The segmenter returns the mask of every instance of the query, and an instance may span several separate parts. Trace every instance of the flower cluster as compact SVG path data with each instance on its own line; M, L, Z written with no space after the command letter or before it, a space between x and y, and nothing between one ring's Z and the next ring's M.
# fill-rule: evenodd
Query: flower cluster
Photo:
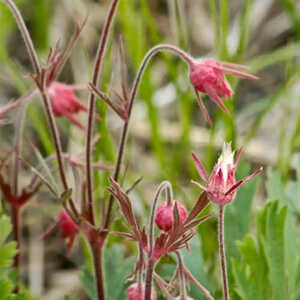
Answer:
M171 185L167 182L163 182L159 187L153 202L152 213L150 217L150 224L148 235L145 229L140 226L134 214L132 207L130 198L113 179L110 179L111 187L107 189L118 201L122 213L130 226L132 232L114 232L115 234L129 238L137 242L141 250L148 258L146 280L146 287L149 269L153 271L155 265L161 257L167 256L172 252L177 253L182 247L187 247L190 240L196 233L194 228L207 219L211 216L207 215L200 218L197 217L209 202L206 196L203 192L189 213L186 209L180 202L172 200ZM140 282L139 289L136 283L130 286L127 292L128 300L145 299L141 298L146 292L140 287L144 287L144 283ZM154 277L163 292L167 295L169 286L156 273ZM159 195L163 189L167 189L168 195L168 200L160 205L156 208ZM142 279L146 262L137 264L135 272L141 275L137 277ZM161 231L154 241L153 237L153 220ZM190 299L188 298L180 298L181 296L177 299Z

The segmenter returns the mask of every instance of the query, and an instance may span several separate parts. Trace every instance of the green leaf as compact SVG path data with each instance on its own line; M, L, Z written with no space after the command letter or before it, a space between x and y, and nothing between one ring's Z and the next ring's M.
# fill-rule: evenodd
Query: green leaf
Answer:
M89 297L90 300L97 300L97 293L95 284L96 284L92 271L87 268L85 268L81 271L80 275L80 279L81 283L82 284L85 291Z
M5 244L5 242L8 236L11 232L12 228L10 221L8 217L4 215L3 215L1 216L0 217L0 269L5 267L9 267L11 265L13 257L15 256L17 252L16 247L16 243L14 242L10 242Z
M64 300L78 300L78 298L74 296L66 295L65 297L64 295Z
M16 243L14 242L10 242L0 247L0 268L7 267L9 267L12 263L12 261L13 257L17 254Z
M235 289L238 295L244 300L253 299L262 300L267 299L268 292L268 288L269 282L266 280L267 276L267 268L266 261L264 255L261 250L256 244L253 236L248 234L244 238L242 242L238 242L238 247L241 255L241 259L234 258L232 261L232 270L234 278L237 284Z
M226 207L225 214L225 237L226 249L228 257L238 257L238 251L236 241L241 240L246 233L248 232L250 223L251 215L251 210L253 198L256 190L256 185L257 179L254 179L241 187L238 192L235 200L231 204ZM239 179L247 177L250 173L250 166L245 163L240 163L237 174L237 178Z
M287 207L279 208L279 201L274 201L266 204L264 210L258 214L258 233L260 245L264 248L264 251L268 265L269 273L269 278L272 283L272 293L275 299L287 299L287 286L285 270L285 248L284 244L285 240L285 228L287 209Z
M270 200L279 199L281 205L285 205L287 208L287 213L285 231L285 267L287 276L288 292L288 299L294 299L297 293L297 289L300 283L300 279L297 275L297 268L299 267L300 259L300 255L299 251L300 245L300 229L297 223L297 215L299 212L299 205L298 203L300 195L300 155L295 155L293 159L293 166L296 170L297 177L295 181L289 181L284 185L283 185L279 171L268 169L268 176L267 185L268 197Z
M125 250L123 246L115 244L112 248L107 248L104 253L105 261L105 276L107 292L109 299L124 300L125 291L126 287L125 282L126 277L130 274L134 265L135 257L127 257L125 260Z
M12 231L12 227L10 221L8 217L4 215L1 215L0 218L0 245L1 247L6 240L8 236L11 232Z
M14 287L11 281L6 279L0 279L0 294L2 298L0 299L6 299L13 290Z
M12 258L17 254L16 246L16 242L6 242L7 237L11 232L12 227L10 223L10 219L6 215L1 215L0 218L0 300L32 300L34 299L30 293L22 286L18 294L13 293L14 288L15 289L17 278L16 274L16 270L12 269Z

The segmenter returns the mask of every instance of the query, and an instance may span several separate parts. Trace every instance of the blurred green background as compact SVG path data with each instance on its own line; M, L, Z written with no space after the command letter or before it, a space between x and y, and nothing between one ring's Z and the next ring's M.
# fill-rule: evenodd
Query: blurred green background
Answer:
M275 282L267 262L262 260L260 267L266 271L272 293L260 288L256 295L246 290L248 286L256 286L260 281L254 282L246 276L251 270L251 261L247 261L247 249L256 250L249 233L256 235L263 212L255 219L256 212L269 200L279 199L279 204L265 205L264 212L275 216L279 209L274 206L289 205L286 222L299 223L299 193L295 183L299 166L296 154L299 149L300 121L299 99L300 49L300 3L296 0L215 0L206 1L194 0L120 0L119 6L105 64L105 73L102 89L109 93L112 88L120 90L120 63L118 59L118 45L119 35L124 41L128 71L127 78L129 88L144 56L151 47L159 43L175 44L197 58L209 57L250 66L252 73L260 77L259 81L241 80L227 76L235 92L234 98L224 101L231 113L230 117L224 114L205 96L205 103L213 119L213 127L208 127L197 105L194 92L189 82L187 65L168 53L155 57L145 73L134 109L122 174L126 174L123 184L127 188L142 175L143 179L132 193L136 213L145 225L149 209L156 187L161 180L170 179L177 198L191 208L200 191L189 183L191 179L199 179L190 157L192 151L198 153L208 170L212 169L224 141L231 141L234 148L244 146L243 160L237 178L248 175L251 169L263 165L268 172L241 189L235 201L227 210L226 239L233 299L300 299L300 294L295 291L296 281L290 286L288 298L281 298L283 291L273 290L281 281ZM74 0L55 1L45 0L16 0L42 59L46 63L49 48L59 42L64 46L72 34L76 22L82 21L88 14L88 20L77 45L59 80L71 84L87 84L90 80L93 61L105 16L110 1ZM81 278L92 299L91 272L79 246L71 260L65 259L63 246L57 235L50 238L46 246L35 238L54 217L60 204L49 195L45 188L25 212L24 237L28 246L23 256L25 279L36 295L45 299L61 299L63 294L81 293L77 285L67 284L76 281L73 274L76 267L85 265ZM32 71L20 34L8 9L0 2L0 93L2 105L34 88L30 75ZM221 299L221 289L218 271L216 217L199 226L199 234L193 242L191 255L185 254L186 264L211 291L217 299ZM112 299L124 299L124 285L114 287L131 272L136 251L134 244L121 239L110 238L107 251L107 287ZM32 154L31 141L37 146L43 158L54 153L46 118L38 96L27 108L22 156L35 165L40 160ZM99 139L94 150L94 159L113 165L122 123L103 102L97 101L97 109L102 119L95 125ZM85 134L63 119L57 118L64 150L71 153L80 153L84 148ZM11 113L12 124L2 127L0 138L2 156L11 150L18 113ZM96 199L106 196L105 186L110 173L95 171L94 178ZM168 277L175 260L171 259L158 266L158 271ZM125 230L120 214L115 210L115 229ZM80 92L79 99L87 104L87 92ZM205 299L192 288L193 299ZM273 241L272 232L266 230L265 238ZM28 170L21 171L25 182ZM86 125L86 114L79 116ZM56 275L67 285L53 279ZM288 270L274 270L277 275ZM117 247L116 243L123 243L122 249ZM40 266L34 271L34 262ZM97 211L101 219L100 204ZM41 228L33 228L40 223Z

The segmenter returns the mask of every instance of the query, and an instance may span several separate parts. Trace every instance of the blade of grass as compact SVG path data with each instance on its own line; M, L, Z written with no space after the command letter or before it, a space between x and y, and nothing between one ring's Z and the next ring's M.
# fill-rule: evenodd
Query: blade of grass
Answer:
M36 145L32 145L32 147L37 158L43 170L44 170L46 175L47 175L47 179L49 179L51 183L52 186L56 188L56 192L57 192L57 188L56 181L53 176L52 172L51 172L49 167L45 160L38 149L38 148L34 146Z
M290 0L280 0L281 3L284 8L289 16L294 28L297 38L300 38L300 16L299 11L297 8L296 1Z
M227 61L229 57L227 44L228 30L229 8L228 10L228 0L220 0L220 47L220 51L218 54L219 58L222 60L223 60Z
M297 42L293 43L289 43L289 44L269 53L262 55L256 57L251 60L250 61L248 65L250 66L252 71L255 73L260 71L272 65L286 61L294 57L299 56L300 42Z
M249 40L250 28L251 30L250 17L251 11L254 1L252 0L245 0L244 3L240 18L240 23L239 40L239 44L234 57L234 61L239 61L239 62L243 59L245 50L247 46Z
M219 24L219 20L217 12L216 3L216 1L214 0L210 0L212 1L208 1L210 14L213 22L214 34L215 48L217 53L220 53L221 49L220 42L220 37Z
M51 12L50 12L52 5L52 1L50 0L33 0L34 4L33 5L34 9L33 22L32 31L33 29L33 38L38 48L38 50L43 51L48 51L49 43L49 32L51 21Z
M253 124L249 130L243 142L243 145L247 145L252 139L254 137L263 121L266 116L276 104L286 97L285 96L287 90L291 85L299 76L300 72L300 68L295 68L292 72L288 77L287 79L274 95L266 101L266 104L264 108L257 116Z

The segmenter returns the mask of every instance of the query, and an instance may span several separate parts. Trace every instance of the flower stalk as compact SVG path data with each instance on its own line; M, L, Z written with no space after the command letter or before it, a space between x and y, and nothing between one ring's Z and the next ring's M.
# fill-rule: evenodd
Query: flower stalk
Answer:
M33 67L35 73L33 76L36 82L38 88L42 97L48 118L56 152L59 168L61 179L65 190L69 189L68 188L65 172L63 164L61 144L58 131L54 117L51 104L46 90L46 85L45 70L42 70L38 59L37 53L34 46L30 35L22 17L18 9L12 0L2 0L10 9L16 21L23 38L27 51Z
M228 279L227 272L226 255L224 239L224 218L225 206L220 204L219 209L219 230L218 234L219 240L219 253L221 269L222 274L223 288L224 300L229 300L229 292Z
M188 64L192 63L192 58L185 52L179 48L175 46L167 44L160 44L150 49L146 54L139 68L131 90L129 99L127 116L127 120L125 120L122 131L121 138L119 145L116 165L113 177L116 182L119 176L121 166L123 158L124 150L126 143L127 136L129 124L130 119L133 106L139 86L141 82L142 78L147 66L152 58L158 53L162 51L170 52L182 58ZM109 196L109 202L106 214L105 213L104 229L108 229L110 223L111 217L114 198L112 195Z
M180 295L182 299L185 299L186 295L185 277L184 274L184 267L183 263L182 258L179 251L175 251L175 253L178 259L179 279L180 277Z
M89 101L89 110L87 130L86 137L86 165L87 187L87 196L89 219L91 224L95 224L93 208L93 196L92 173L92 167L91 163L92 159L92 147L93 127L93 123L95 107L95 97L94 93L90 92ZM99 43L95 60L92 78L92 84L97 87L100 83L100 77L103 65L107 43L113 20L119 0L112 0L107 17L105 22L104 27Z
M171 184L167 181L163 181L159 186L156 191L152 206L150 215L149 230L149 249L148 262L146 274L145 293L145 300L151 300L152 282L153 274L155 263L154 258L153 260L154 240L154 226L155 214L158 200L161 193L166 188L168 200L170 198L173 193Z

